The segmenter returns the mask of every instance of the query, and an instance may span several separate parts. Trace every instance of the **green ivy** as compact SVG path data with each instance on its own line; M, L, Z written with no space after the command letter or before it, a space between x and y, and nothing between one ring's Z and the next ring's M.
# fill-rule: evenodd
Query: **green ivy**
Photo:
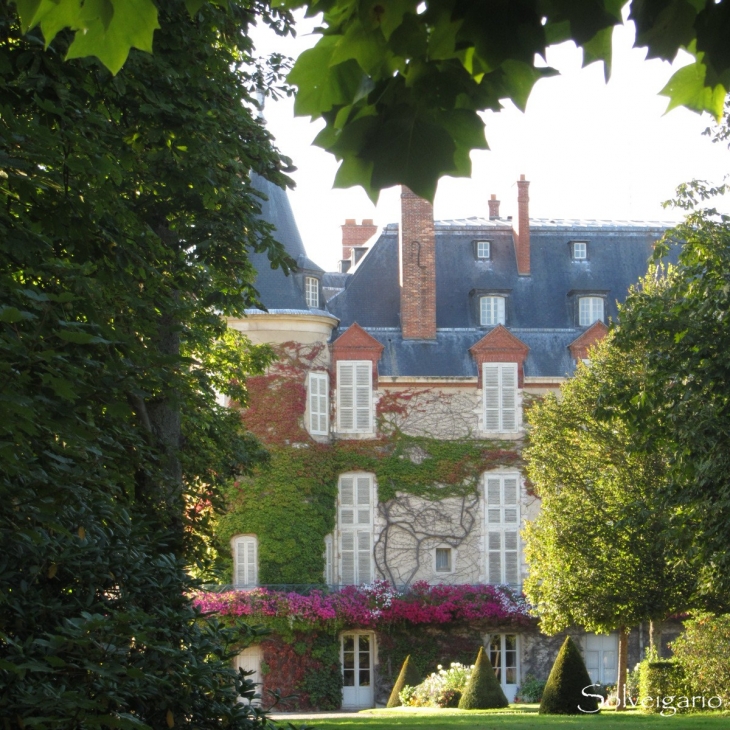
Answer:
M395 432L389 436L369 441L339 441L329 444L309 442L293 445L269 445L270 461L257 468L253 475L236 481L228 490L229 512L220 519L218 530L221 552L229 556L227 567L231 568L229 541L236 534L256 534L259 542L259 582L263 584L297 584L322 582L324 569L324 538L335 528L335 507L339 474L354 471L363 471L375 474L378 486L378 498L382 503L395 498L398 491L429 499L438 499L476 493L482 472L499 466L520 464L520 458L513 444L479 440L448 441L426 437L414 437ZM230 582L230 577L222 576L224 583Z

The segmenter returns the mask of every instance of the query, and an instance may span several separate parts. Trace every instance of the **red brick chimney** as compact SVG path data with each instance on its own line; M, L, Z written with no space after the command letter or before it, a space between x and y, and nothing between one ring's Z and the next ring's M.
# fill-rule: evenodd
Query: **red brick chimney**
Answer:
M496 195L492 193L488 202L489 210L489 219L495 219L499 218L499 211L500 201L496 199Z
M362 224L358 225L355 219L346 219L345 224L341 226L342 230L342 260L349 260L351 256L351 248L361 246L376 233L377 228L372 219L363 219Z
M525 181L525 176L523 173L517 183L518 189L518 215L517 228L514 234L518 274L521 275L530 275L530 230L529 207L529 181Z
M401 186L401 221L399 231L399 251L401 298L401 330L404 339L436 339L435 239L432 204L419 197L406 187Z

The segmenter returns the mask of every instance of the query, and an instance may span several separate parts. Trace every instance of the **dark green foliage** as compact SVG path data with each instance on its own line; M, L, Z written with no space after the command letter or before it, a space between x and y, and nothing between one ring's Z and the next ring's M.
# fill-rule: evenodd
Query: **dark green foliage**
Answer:
M543 692L539 710L540 714L553 714L566 715L589 713L595 713L598 709L597 699L589 695L594 694L591 681L581 654L571 637L567 636L554 663Z
M700 614L684 622L685 630L671 645L674 659L682 668L690 686L692 695L717 696L721 697L725 708L730 707L730 648L730 614L718 615Z
M639 693L639 703L643 712L652 713L666 713L666 706L664 702L669 702L679 709L688 709L679 707L680 703L674 701L682 696L686 697L692 694L682 667L679 663L673 660L644 660L640 666ZM698 692L699 696L708 695L708 688L702 687Z
M481 646L469 682L458 703L459 709L469 710L484 709L492 709L508 707L509 703L496 676L493 668L484 650Z
M410 660L410 655L407 655L392 690L388 701L386 707L390 708L400 706L401 704L399 694L406 685L413 687L417 686L421 681L421 677L415 666Z
M519 698L521 702L531 703L540 702L546 685L546 680L537 679L533 675L529 674L523 679L519 689Z
M255 215L257 198L247 179L251 169L282 183L281 162L268 137L246 108L248 76L237 68L248 59L247 13L208 8L194 19L176 3L159 2L166 29L156 34L156 55L133 53L123 71L114 78L94 60L63 62L67 38L59 36L47 52L36 33L23 36L6 4L0 5L0 491L0 717L12 726L77 730L100 727L261 727L265 722L253 709L237 702L229 650L245 629L201 623L187 596L195 586L188 572L206 569L208 519L220 502L220 485L261 456L258 443L241 433L238 416L216 406L214 388L245 399L243 387L230 384L230 373L265 365L269 356L226 334L222 314L235 314L255 298L246 253L251 247L271 250L272 259L281 261L281 250Z

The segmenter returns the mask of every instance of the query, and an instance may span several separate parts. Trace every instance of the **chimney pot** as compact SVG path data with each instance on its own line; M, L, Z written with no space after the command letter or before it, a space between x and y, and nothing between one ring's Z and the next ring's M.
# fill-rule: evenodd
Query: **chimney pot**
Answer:
M491 194L490 198L488 202L489 210L489 216L490 220L499 218L499 213L500 201L497 199L495 194Z
M525 181L525 175L521 173L520 178L517 184L518 190L518 207L517 228L514 234L518 274L521 275L530 275L530 230L529 207L529 181Z

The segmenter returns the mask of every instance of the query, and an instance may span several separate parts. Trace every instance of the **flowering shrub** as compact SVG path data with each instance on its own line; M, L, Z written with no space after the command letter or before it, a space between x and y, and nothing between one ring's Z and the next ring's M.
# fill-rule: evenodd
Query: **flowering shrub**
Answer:
M446 624L456 622L486 621L493 623L527 624L530 620L528 610L523 598L504 586L480 585L430 585L424 582L415 583L408 592L392 589L386 581L377 581L367 586L348 586L335 593L314 590L307 595L259 588L218 593L199 593L194 602L204 612L224 615L253 617L267 624L267 619L284 619L291 628L339 628L346 627L373 628L395 623L422 624Z
M402 705L417 707L456 707L461 696L470 678L473 666L468 666L454 661L446 671L440 664L437 671L431 674L417 687L406 686L399 695Z

